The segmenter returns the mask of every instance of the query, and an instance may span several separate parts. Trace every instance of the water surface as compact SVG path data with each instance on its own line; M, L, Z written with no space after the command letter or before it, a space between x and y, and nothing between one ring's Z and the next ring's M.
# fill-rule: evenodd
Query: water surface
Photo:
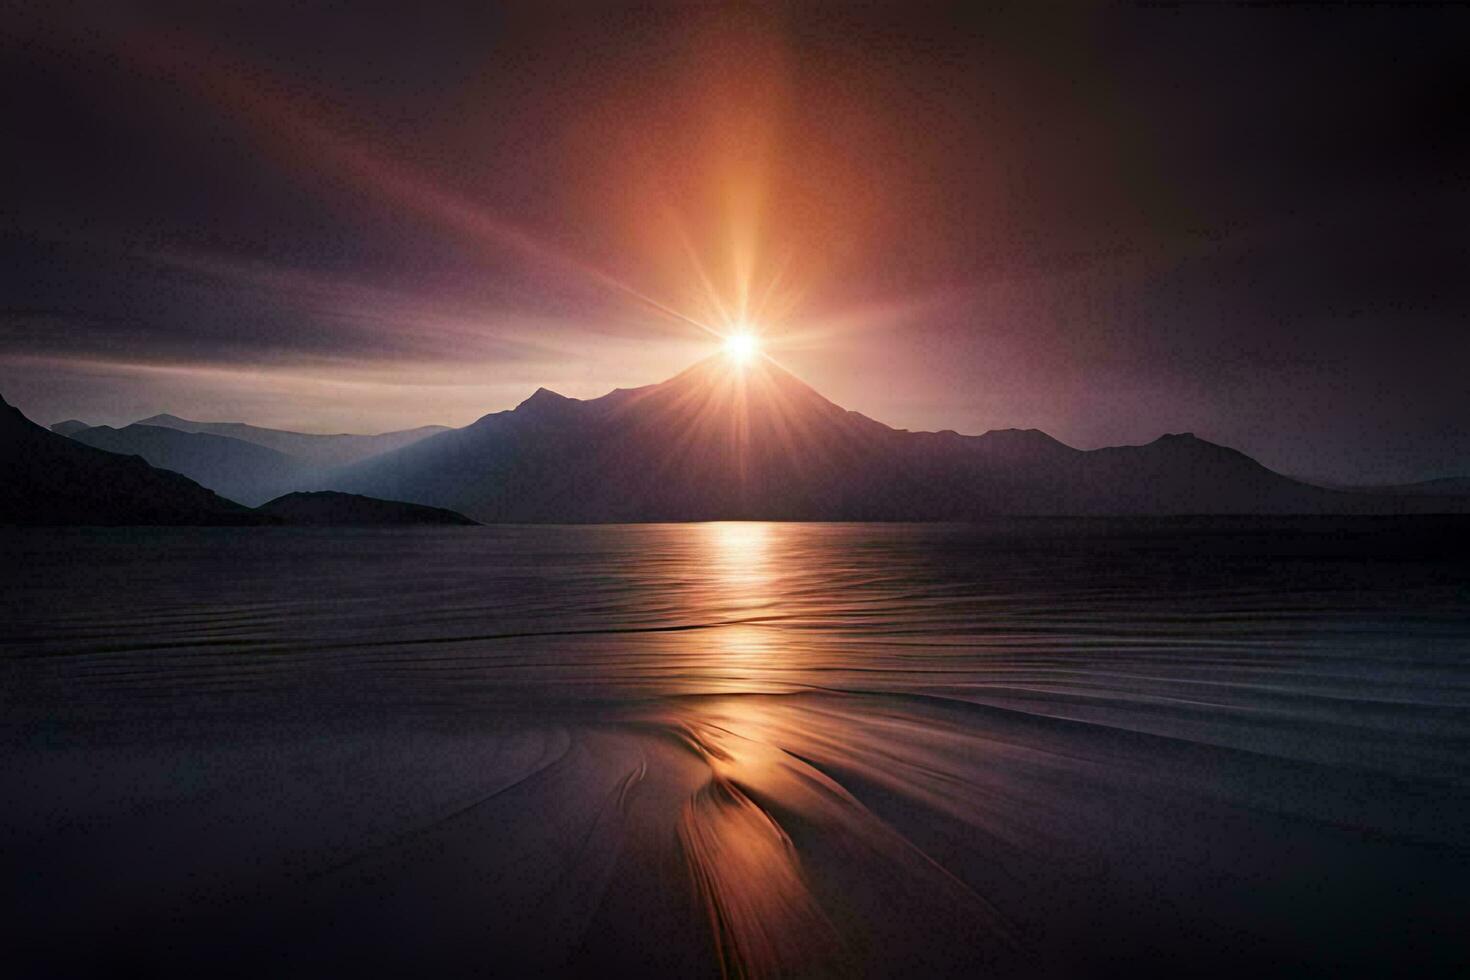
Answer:
M0 696L6 717L0 864L26 971L61 975L131 966L162 972L605 972L619 968L682 975L1105 975L1162 969L1223 974L1246 969L1333 974L1463 962L1470 857L1470 524L1449 520L1318 519L1259 521L1016 521L967 526L749 524L381 530L195 529L3 531Z

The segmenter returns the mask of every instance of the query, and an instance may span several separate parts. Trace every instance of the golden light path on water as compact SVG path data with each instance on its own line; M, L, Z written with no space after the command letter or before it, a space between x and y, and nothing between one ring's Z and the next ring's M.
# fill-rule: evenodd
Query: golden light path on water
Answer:
M678 831L724 963L736 973L754 973L777 965L792 966L802 962L804 953L831 945L831 928L805 885L794 845L780 824L745 794L753 787L790 794L782 753L747 729L760 723L759 711L745 711L736 700L719 713L688 725L689 746L709 762L710 780L685 806ZM746 522L708 524L709 568L723 604L737 621L759 616L771 604L770 525ZM712 632L712 651L732 687L749 689L764 670L774 665L778 652L770 630L749 622L736 622Z
M734 622L709 634L717 669L726 671L735 690L750 690L753 683L759 685L762 671L778 666L777 637L771 629L749 620L757 619L774 606L774 598L769 591L774 574L770 549L771 525L754 522L719 522L706 525L710 547L708 567L722 606L728 609Z
M735 696L695 698L670 714L656 714L707 767L707 779L684 804L678 824L680 846L710 923L724 973L736 976L795 975L857 967L839 929L810 887L801 855L782 819L846 844L850 854L924 881L934 900L989 931L999 948L1008 942L990 906L875 817L837 782L790 749L798 740L816 749L862 745L863 731L838 715L810 716L789 710L781 700L748 696L793 690L794 650L783 647L781 620L793 612L781 598L801 572L791 564L799 552L783 526L758 522L718 522L696 527L706 587L698 591L703 613L720 615L721 626L692 635L692 655L705 666L695 683L702 692L727 691Z

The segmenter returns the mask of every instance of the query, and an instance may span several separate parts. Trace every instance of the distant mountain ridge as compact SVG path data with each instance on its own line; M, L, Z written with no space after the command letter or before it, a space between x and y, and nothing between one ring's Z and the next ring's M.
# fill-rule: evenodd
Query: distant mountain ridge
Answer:
M226 499L179 474L154 468L137 456L122 456L77 442L30 422L23 414L0 398L0 519L0 524L47 525L228 525L276 523L273 519Z
M405 446L432 435L449 430L446 426L434 425L370 435L354 434L314 434L267 428L236 422L202 422L185 419L169 414L160 414L137 421L136 425L159 427L185 432L224 436L271 449L319 466L339 466Z
M138 455L118 454L40 427L0 397L0 526L84 526L345 525L474 524L462 515L408 503L336 494L291 494L255 510L225 498L176 472L154 467ZM130 426L123 430L90 427L81 434L106 429L100 438L146 427ZM150 437L167 430L155 430L144 435ZM292 498L313 498L304 504ZM169 431L168 436L188 435Z
M234 501L251 506L256 506L313 481L321 469L304 460L251 442L224 436L135 423L119 429L106 426L92 427L70 433L69 437L78 442L111 452L142 457L151 465L180 473Z
M333 489L447 507L484 522L633 522L737 519L946 521L1009 515L1384 513L1465 511L1470 501L1449 496L1435 499L1343 493L1314 487L1275 473L1241 453L1185 434L1166 435L1147 445L1075 450L1036 430L999 430L976 436L897 430L837 406L769 360L742 369L717 356L661 383L581 401L540 388L517 407L343 468L326 480Z

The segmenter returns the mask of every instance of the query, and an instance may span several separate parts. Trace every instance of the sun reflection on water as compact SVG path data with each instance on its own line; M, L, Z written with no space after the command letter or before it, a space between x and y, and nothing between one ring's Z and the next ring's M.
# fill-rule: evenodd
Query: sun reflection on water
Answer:
M735 607L746 608L770 601L765 592L772 578L771 557L772 528L769 524L758 522L720 522L709 524L708 558L717 588L723 593L721 597Z
M707 525L708 533L702 537L707 595L720 623L700 636L700 659L707 669L706 680L713 680L718 691L770 691L778 688L773 673L782 666L780 627L773 621L779 601L776 586L780 553L775 540L777 533L770 524L755 522L721 522Z

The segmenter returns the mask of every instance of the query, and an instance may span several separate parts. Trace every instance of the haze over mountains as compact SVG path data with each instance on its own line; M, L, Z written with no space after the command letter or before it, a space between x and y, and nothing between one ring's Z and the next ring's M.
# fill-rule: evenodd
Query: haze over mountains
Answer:
M41 428L0 398L0 525L66 525L89 526L160 525L208 526L227 525L349 525L474 524L463 516L435 508L338 493L285 495L255 510L225 498L181 474L153 466L138 455L118 454ZM151 439L153 427L129 426Z
M87 425L73 420L51 426L51 430L108 452L140 456L153 466L178 472L232 500L253 507L292 491L318 487L335 467L390 450L448 429L440 425L374 435L319 435L264 428L241 423L198 422L164 414L119 428Z
M135 456L123 456L88 446L39 427L0 397L0 523L54 525L120 525L143 524L178 525L255 524L273 521L201 486L178 473L157 469Z
M189 433L200 433L228 437L268 448L318 466L334 466L346 464L410 444L428 436L448 430L446 426L433 425L372 435L304 433L259 427L238 422L200 422L181 418L168 414L160 414L138 421L137 425L161 427Z
M1274 473L1239 452L1184 434L1166 435L1146 445L1078 451L1037 430L996 430L978 436L897 430L836 405L768 359L744 366L716 355L661 383L578 401L541 388L514 409L490 414L461 429L432 426L378 435L310 435L235 423L201 423L162 414L122 428L64 426L74 441L111 452L138 455L160 468L175 470L235 501L256 505L293 491L335 491L446 509L482 522L632 522L739 519L952 521L1003 515L1133 515L1434 513L1470 511L1470 498L1455 484L1351 492L1314 486Z
M140 456L153 466L178 472L240 503L255 507L310 482L320 468L300 458L243 440L200 432L191 432L138 423L118 429L107 426L92 427L70 433L70 438L78 442L115 453Z

